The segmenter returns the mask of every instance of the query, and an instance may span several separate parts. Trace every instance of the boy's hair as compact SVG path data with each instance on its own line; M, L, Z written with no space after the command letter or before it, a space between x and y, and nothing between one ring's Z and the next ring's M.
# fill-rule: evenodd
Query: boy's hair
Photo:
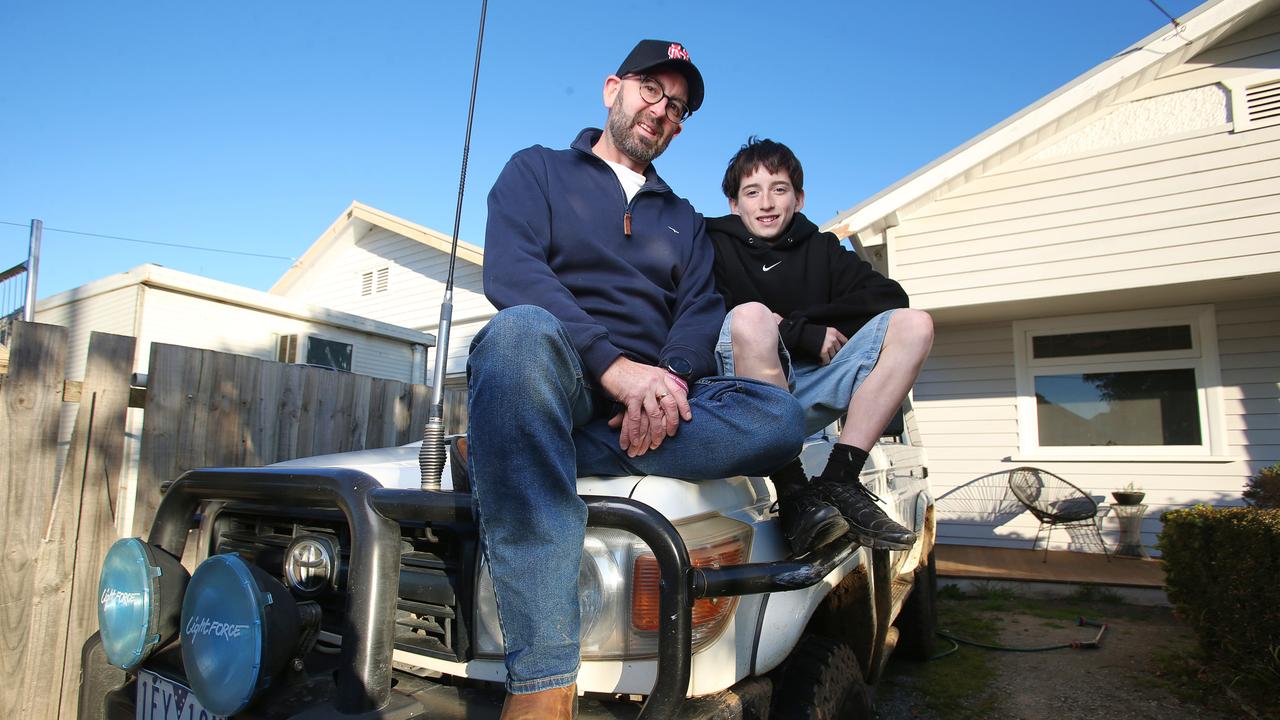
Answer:
M801 164L794 154L786 145L767 139L762 140L752 135L748 140L731 159L725 173L722 184L722 190L728 199L735 199L743 178L749 175L762 165L769 173L785 172L789 177L795 193L803 193L803 170Z

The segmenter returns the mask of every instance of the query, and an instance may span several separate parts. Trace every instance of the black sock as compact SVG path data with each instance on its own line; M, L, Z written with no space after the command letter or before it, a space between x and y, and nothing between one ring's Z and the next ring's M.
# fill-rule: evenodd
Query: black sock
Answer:
M868 458L869 452L856 447L836 442L833 447L827 464L819 480L825 482L859 482L859 476Z
M796 458L779 470L769 476L773 482L779 498L788 496L806 488L809 482L800 459Z

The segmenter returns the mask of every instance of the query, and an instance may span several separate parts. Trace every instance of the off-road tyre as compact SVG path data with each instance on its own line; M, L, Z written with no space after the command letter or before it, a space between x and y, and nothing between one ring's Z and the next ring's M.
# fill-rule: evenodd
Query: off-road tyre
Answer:
M935 555L931 550L924 564L915 571L913 588L895 623L899 630L899 636L894 655L917 662L929 661L936 653L937 613L937 580Z
M822 636L809 634L802 638L785 665L772 705L770 718L778 720L871 720L876 717L871 691L867 686L853 650L848 644Z

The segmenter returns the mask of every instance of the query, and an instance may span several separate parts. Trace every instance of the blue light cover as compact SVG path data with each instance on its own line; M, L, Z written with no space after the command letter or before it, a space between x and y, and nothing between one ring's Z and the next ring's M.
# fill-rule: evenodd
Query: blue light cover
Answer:
M236 555L224 554L210 557L198 567L190 582L182 605L181 624L182 657L186 676L194 692L206 709L221 715L231 715L243 709L270 680L262 671L265 608L273 602L271 594L261 590L248 566Z
M125 538L115 542L109 550L104 561L98 589L97 613L103 646L108 662L126 670L134 670L162 640L159 618L159 581L162 571L152 560L150 550L139 538Z

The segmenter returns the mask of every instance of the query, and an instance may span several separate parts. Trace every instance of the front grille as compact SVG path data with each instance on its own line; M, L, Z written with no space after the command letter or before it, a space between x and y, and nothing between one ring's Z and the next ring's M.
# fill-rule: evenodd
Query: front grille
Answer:
M395 648L447 660L464 661L471 659L469 632L475 573L476 543L474 530L470 525L413 523L402 523L399 589L395 630ZM289 585L284 578L284 561L288 546L298 536L317 535L328 537L341 549L336 589L313 598L323 609L322 629L342 636L346 611L347 568L350 560L351 536L342 513L234 504L221 509L213 519L211 554L234 552Z

